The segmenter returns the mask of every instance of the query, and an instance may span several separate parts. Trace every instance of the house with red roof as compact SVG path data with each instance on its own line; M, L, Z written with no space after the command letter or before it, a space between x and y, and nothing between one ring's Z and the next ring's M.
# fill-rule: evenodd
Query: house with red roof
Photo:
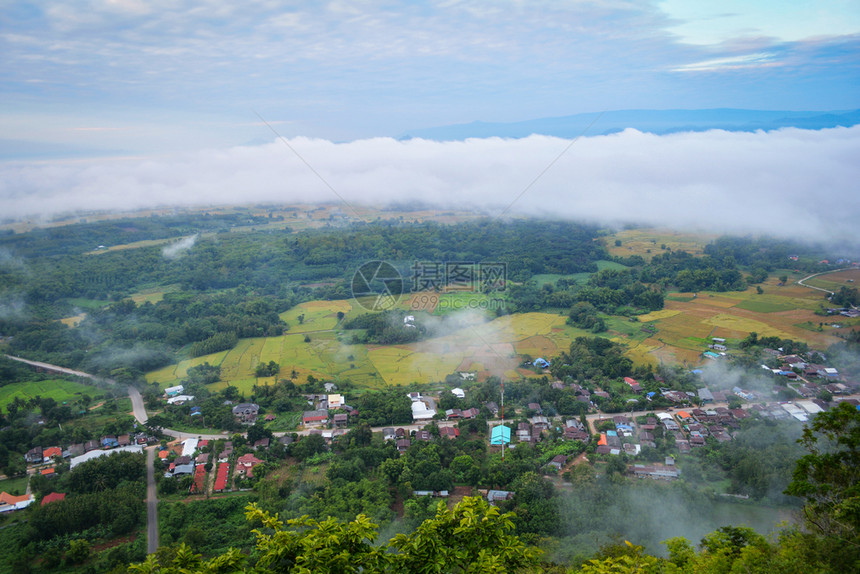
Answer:
M263 461L257 458L252 454L249 453L242 456L237 459L237 467L240 474L245 474L249 478L253 478L253 468L257 465L262 463Z
M59 493L53 492L43 497L41 503L41 507L52 502L61 501L65 499L66 493Z
M34 495L28 495L14 496L4 492L0 492L0 513L4 513L22 509L30 505L34 500Z
M229 475L229 464L225 462L226 463L220 463L216 473L216 477L214 487L214 492L221 492L226 489Z
M49 447L43 451L43 462L48 463L53 461L53 457L62 457L62 449L58 447Z

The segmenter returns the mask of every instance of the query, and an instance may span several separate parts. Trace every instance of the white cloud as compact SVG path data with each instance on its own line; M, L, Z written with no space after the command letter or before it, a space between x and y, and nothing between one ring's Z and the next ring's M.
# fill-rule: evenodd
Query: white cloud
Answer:
M660 136L628 130L620 134L580 139L511 209L509 213L612 222L634 222L731 233L768 233L788 237L858 244L856 225L860 212L855 183L860 180L860 126L816 131L793 129L757 133L703 132ZM61 163L0 163L0 212L11 216L91 209L124 209L156 206L233 204L256 202L328 202L340 199L279 141L266 145L195 152L169 158ZM289 144L350 204L374 204L412 200L456 208L478 208L499 215L570 142L540 135L519 140L479 139L456 142L378 138L339 144L319 139L293 138Z
M181 256L195 244L199 234L195 234L166 245L162 250L162 255L168 259L175 259Z

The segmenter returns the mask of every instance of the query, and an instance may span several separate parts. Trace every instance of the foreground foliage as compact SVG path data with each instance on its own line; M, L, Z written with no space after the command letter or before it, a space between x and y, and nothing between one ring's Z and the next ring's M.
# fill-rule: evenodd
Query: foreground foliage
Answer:
M530 571L538 567L539 550L527 546L511 533L514 528L512 513L503 514L480 498L467 497L450 511L441 502L434 517L423 522L412 534L398 534L386 546L376 546L377 526L362 514L346 524L331 518L321 521L304 517L284 522L252 504L247 507L246 515L249 520L262 523L262 528L253 530L257 537L255 563L250 567L245 556L235 549L206 562L183 543L172 556L149 555L144 563L129 566L129 572L141 574L179 574L243 572L322 573L435 573L452 572L467 573L490 572L498 573Z

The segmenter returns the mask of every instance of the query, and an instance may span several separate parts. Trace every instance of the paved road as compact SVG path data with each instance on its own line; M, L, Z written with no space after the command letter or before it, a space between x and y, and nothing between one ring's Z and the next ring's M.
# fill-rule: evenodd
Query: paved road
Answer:
M147 536L148 548L147 553L151 554L157 551L159 545L158 532L157 503L158 504L154 473L155 447L150 447L146 449L147 481Z
M852 266L848 268L844 268L812 274L797 281L797 284L812 289L821 291L833 295L834 293L833 291L826 289L809 285L803 282L818 276L837 272L842 271L854 269Z

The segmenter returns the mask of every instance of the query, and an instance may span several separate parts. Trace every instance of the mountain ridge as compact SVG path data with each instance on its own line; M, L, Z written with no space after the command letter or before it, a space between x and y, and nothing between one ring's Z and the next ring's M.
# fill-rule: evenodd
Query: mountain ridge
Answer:
M573 115L541 118L512 122L488 122L478 121L410 130L399 138L403 140L418 138L443 141L454 141L475 138L501 137L518 139L537 134L567 138L572 138L581 135L606 135L632 128L644 132L662 135L679 132L719 130L747 132L766 131L790 127L805 129L821 129L837 127L849 127L860 123L860 110L811 111L755 110L728 108L714 108L694 110L648 110L640 109L582 113Z

